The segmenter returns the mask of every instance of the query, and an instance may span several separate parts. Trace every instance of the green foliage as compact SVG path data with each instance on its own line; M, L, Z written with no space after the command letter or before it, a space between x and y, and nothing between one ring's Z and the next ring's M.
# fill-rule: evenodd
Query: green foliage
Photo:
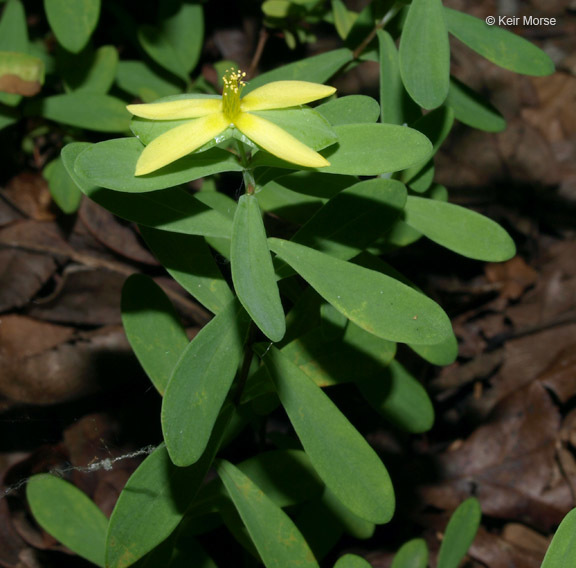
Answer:
M51 475L41 474L33 477L28 481L27 490L27 496L33 514L38 523L66 546L88 560L99 566L104 567L105 541L108 522L105 516L95 504L81 491L72 484Z
M542 564L542 568L568 568L573 564L576 553L576 509L572 509L563 520L558 529L548 549Z
M283 143L321 154L330 165L310 169L277 157L273 140L252 141L236 128L233 112L221 131L191 153L143 176L134 173L146 145L163 143L159 137L186 124L202 129L205 116L189 111L195 103L221 97L211 74L237 64L203 58L205 21L202 2L178 0L157 3L157 13L129 15L122 2L110 4L102 14L114 24L103 34L99 0L44 0L46 19L32 37L55 37L57 41L29 43L23 2L6 0L0 20L0 78L11 73L26 80L31 68L40 93L0 92L0 129L30 118L46 127L65 148L42 170L55 201L65 213L74 214L83 196L137 226L143 239L169 275L214 316L190 341L167 294L151 278L137 273L127 279L121 300L125 333L143 369L163 399L161 419L164 442L132 473L108 522L86 495L62 480L43 475L29 481L28 496L33 515L49 533L87 560L106 568L216 567L195 537L218 527L220 539L228 532L247 553L236 565L277 567L318 566L344 533L363 540L394 515L396 496L386 465L347 416L350 402L334 403L331 394L347 388L404 436L426 432L434 422L434 407L425 387L396 356L399 342L433 365L448 365L456 359L459 348L448 318L441 307L382 258L426 237L460 255L483 261L504 261L515 255L515 245L504 229L488 218L450 203L447 188L434 183L434 157L456 121L490 132L502 131L506 123L496 108L450 74L449 32L491 61L512 71L539 76L554 71L549 57L521 37L444 6L441 1L372 2L358 15L341 0L269 0L262 3L264 25L281 32L290 47L309 41L318 25L332 25L347 46L293 62L250 78L241 96L278 80L329 83L367 59L379 63L379 101L365 95L333 96L311 108L301 103L244 112L288 133ZM453 514L440 549L438 568L455 568L467 552L480 523L480 505L469 498ZM573 514L561 526L545 560L546 568L566 566L572 556ZM127 103L181 102L186 112L173 119L130 118ZM429 549L419 538L400 547L392 568L426 568ZM294 429L284 436L263 436L270 413L281 407ZM364 568L368 562L350 553L338 559L334 568ZM235 440L246 429L246 439L258 438L246 460ZM303 90L287 83L274 87L283 94ZM220 450L232 445L226 462ZM107 132L125 137L108 139Z

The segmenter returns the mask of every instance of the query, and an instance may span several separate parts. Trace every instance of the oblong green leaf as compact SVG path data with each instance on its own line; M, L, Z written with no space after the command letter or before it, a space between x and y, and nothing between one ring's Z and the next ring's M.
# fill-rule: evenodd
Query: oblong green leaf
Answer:
M114 191L98 187L75 170L74 166L77 158L86 149L92 146L88 143L71 143L64 147L61 153L62 160L70 176L85 195L117 216L130 221L162 230L193 235L202 235L230 239L232 222L225 216L205 205L194 196L184 190L177 188L154 192L131 194Z
M334 564L334 568L370 568L371 565L363 558L359 556L352 554L345 554L344 556L340 557L336 563Z
M73 91L81 91L104 94L108 92L114 82L119 58L117 49L111 45L104 45L96 50L86 49L77 55L61 50L57 57L57 64L58 74L63 78L67 88Z
M164 292L150 277L140 274L134 274L127 279L122 290L122 321L126 335L135 354L146 373L158 391L163 394L169 379L179 359L189 342L184 328L179 320L172 304Z
M332 100L315 108L316 111L320 113L333 125L364 123L373 123L377 121L380 113L380 108L377 101L370 97L363 95L351 95Z
M44 0L44 6L49 24L61 45L73 53L77 53L85 47L97 24L100 13L100 0Z
M240 301L252 319L265 335L272 341L280 341L284 335L286 330L285 318L265 231L257 199L254 195L244 195L240 197L234 218L231 247L231 268L234 287Z
M421 133L408 127L388 124L344 124L333 127L339 142L320 152L330 162L330 166L317 170L323 173L354 175L378 175L402 170L428 159L432 153L432 146L429 140ZM266 166L281 167L293 169L297 166L281 160L267 153L259 152L253 159L253 167Z
M437 564L438 568L458 568L460 562L466 554L475 537L479 527L481 519L481 509L478 500L474 498L469 498L462 503L452 515L446 528L439 552Z
M243 169L231 153L217 148L198 154L191 154L150 174L138 177L134 175L136 163L144 148L136 137L109 140L90 146L79 155L75 163L76 171L95 185L117 191L136 193L155 191L178 185L213 174L228 171L239 171Z
M228 307L216 315L196 336L188 345L174 369L163 397L161 418L165 443L173 463L179 466L188 466L198 461L204 453L220 411L223 405L242 358L244 341L248 323L242 309L237 302L232 302Z
M29 50L28 29L24 7L20 0L8 0L5 4L0 21L0 50L27 54ZM14 106L18 105L22 98L19 94L0 92L0 102L10 106Z
M494 221L478 213L456 205L433 199L409 196L406 205L404 222L435 242L457 253L470 258L491 262L505 261L513 257L516 251L514 242L505 230Z
M221 461L217 467L218 473L223 482L263 561L268 568L284 568L293 565L305 568L319 568L315 558L304 539L290 518L261 491L247 476L229 462Z
M269 238L270 247L279 257L291 266L327 301L357 325L376 336L392 341L423 344L432 344L441 342L452 333L450 321L441 308L429 298L396 280L385 275L329 256L307 247L279 239Z
M78 208L81 202L82 194L78 187L69 174L60 157L47 164L43 171L43 176L47 181L53 199L63 212L69 214L75 212Z
M102 132L123 132L129 129L130 115L126 109L125 103L119 99L108 95L98 93L78 91L73 93L52 96L39 100L31 102L26 106L25 111L28 115L39 115L47 119L72 126Z
M182 92L182 87L176 79L169 79L160 75L143 62L129 60L131 61L120 61L117 68L116 79L118 85L121 89L134 96L142 99L144 103L150 103L155 101L160 98L177 94Z
M430 430L434 422L434 408L429 396L421 383L417 380L397 361L392 361L388 367L382 371L380 376L355 381L366 401L389 421L401 429L411 433L422 433Z
M523 38L496 25L489 25L483 20L456 10L444 8L449 32L472 49L490 61L501 67L517 73L535 76L544 76L552 74L555 69L553 61L546 53L536 46Z
M549 546L542 564L540 568L570 568L576 557L576 509L572 509L564 518L558 528Z
M165 2L160 5L159 23L155 27L146 25L142 26L138 33L138 38L144 50L154 61L164 68L186 80L189 73L197 64L203 44L204 32L204 24L203 9L201 3L187 2Z
M324 83L341 68L348 63L353 60L353 53L348 49L342 48L314 56L283 66L262 74L255 78L250 80L244 89L242 94L246 94L258 87L270 82L282 80L297 80Z
M402 32L399 49L400 69L403 82L409 94L418 104L426 109L432 109L441 105L448 95L450 71L450 49L445 17L441 0L412 0Z
M488 132L502 132L506 127L506 121L494 106L485 100L477 93L453 77L451 80L449 94L447 100L447 104L453 109L455 118L464 123L475 128Z
M346 259L351 258L366 248L377 238L389 230L393 223L403 210L407 194L404 185L397 181L379 178L360 182L343 190L330 200L297 231L291 240L296 243L312 247L337 258Z
M63 544L84 558L99 566L104 567L106 529L109 522L104 514L89 497L74 485L54 476L46 474L32 476L27 484L26 494L34 517L44 529Z
M218 313L228 305L234 297L206 243L202 237L191 235L184 235L142 226L140 230L142 236L153 253L168 272L182 287L207 308L214 313Z
M425 345L407 344L411 349L421 357L433 365L444 366L452 364L458 358L458 342L456 336L452 334L449 338L442 342L434 345Z
M428 565L428 558L429 554L425 539L417 538L407 542L399 549L394 558L391 568L426 568Z
M191 466L184 468L175 466L171 461L165 446L161 445L147 457L129 479L119 497L109 522L106 546L106 568L127 568L166 539L178 525L194 499L207 473L220 446L223 434L230 421L232 408L230 405L220 416L208 446L200 461Z
M321 389L313 382L279 350L272 347L261 357L273 381L279 397L302 444L314 467L325 484L344 505L357 516L377 524L389 522L393 514L395 504L394 491L387 470L373 449Z

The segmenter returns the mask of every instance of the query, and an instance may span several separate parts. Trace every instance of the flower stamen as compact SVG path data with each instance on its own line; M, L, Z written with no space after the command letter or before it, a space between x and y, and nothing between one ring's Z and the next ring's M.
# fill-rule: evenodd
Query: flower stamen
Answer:
M246 73L239 70L226 70L223 80L224 85L222 97L222 108L225 118L233 125L236 118L240 112L240 98L242 90L246 83L244 80Z

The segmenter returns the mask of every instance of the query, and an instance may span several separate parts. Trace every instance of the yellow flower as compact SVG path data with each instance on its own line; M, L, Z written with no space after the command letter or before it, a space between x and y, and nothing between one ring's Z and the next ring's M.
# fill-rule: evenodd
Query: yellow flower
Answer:
M252 113L256 111L287 108L308 103L329 96L335 92L335 88L315 83L300 81L279 81L270 83L258 88L241 98L241 92L246 83L242 80L247 74L233 70L223 77L224 85L222 97L212 98L185 99L159 103L128 105L127 109L136 116L156 120L193 119L188 123L176 127L157 137L146 146L137 163L135 175L146 175L198 149L230 127L234 127L266 151L284 160L303 166L316 168L331 165L325 158L273 123Z

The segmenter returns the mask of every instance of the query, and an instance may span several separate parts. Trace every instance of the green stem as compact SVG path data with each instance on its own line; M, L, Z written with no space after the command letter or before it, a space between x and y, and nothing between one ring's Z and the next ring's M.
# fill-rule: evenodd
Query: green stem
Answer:
M244 358L242 364L234 396L234 403L237 407L240 403L240 401L248 378L249 372L253 357L253 352L252 348L256 331L256 327L253 321L251 322L245 346Z
M250 195L254 194L256 188L256 184L252 168L250 168L250 157L247 153L244 143L236 139L238 150L239 150L240 160L243 167L243 178L245 186L245 190L246 194Z

